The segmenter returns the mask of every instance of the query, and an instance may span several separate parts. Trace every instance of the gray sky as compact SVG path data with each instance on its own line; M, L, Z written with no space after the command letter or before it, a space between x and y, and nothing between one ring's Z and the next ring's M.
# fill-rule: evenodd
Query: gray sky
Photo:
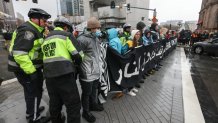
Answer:
M195 20L197 21L199 16L199 12L201 7L202 0L150 0L150 8L156 8L157 10L157 17L159 20L159 22L163 22L167 20L186 20L184 21L191 20ZM150 13L150 17L152 17L153 13L151 11Z
M22 14L25 18L27 21L28 19L27 14L29 10L29 9L34 7L36 8L40 8L46 11L52 15L51 21L52 20L54 20L57 16L57 7L56 0L38 0L38 4L32 3L32 0L28 0L26 1L18 0L20 1L13 0L13 2L15 13L15 15L17 11L18 12Z
M198 20L198 18L202 0L150 0L150 8L156 8L158 13L157 12L157 17L159 20L159 22L163 22L167 20ZM19 12L23 15L26 15L31 7L36 7L41 8L45 10L52 15L52 20L56 18L57 16L57 7L56 0L37 0L40 2L37 4L33 4L31 0L24 1L20 0L19 1L13 0L15 12ZM150 12L150 17L152 17L152 12ZM25 16L25 19L29 19L27 18L29 17Z

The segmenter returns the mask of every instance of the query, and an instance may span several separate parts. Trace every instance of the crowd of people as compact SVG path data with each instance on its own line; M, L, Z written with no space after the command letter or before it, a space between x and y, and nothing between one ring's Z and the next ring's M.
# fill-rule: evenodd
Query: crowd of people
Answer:
M104 31L101 31L101 23L94 17L90 18L87 23L87 27L82 34L74 37L72 25L67 18L60 16L53 22L54 28L47 27L47 20L52 16L43 10L36 8L31 8L28 14L30 20L19 26L13 34L9 51L9 56L8 69L15 74L19 82L23 86L26 105L26 117L29 123L45 123L50 120L54 123L64 123L65 117L61 112L63 104L66 106L67 118L67 123L80 123L80 111L82 105L82 117L89 122L95 122L96 120L95 116L90 111L103 111L104 109L103 104L100 103L97 97L101 72L101 62L103 62L100 57L102 52L100 44L104 42L117 51L118 54L124 55L132 49L141 45L150 45L155 42L170 38L172 36L167 35L167 28L160 28L157 23L153 23L150 27L145 25L145 23L141 21L136 24L136 29L132 29L131 25L127 23L123 25L123 32L121 33L117 28L113 27L108 28ZM49 98L50 98L49 105L50 118L41 116L41 112L46 108L40 105L43 88L43 82L44 78L47 87ZM137 84L134 86L123 90L123 92L115 94L121 96L127 94L135 97L141 84ZM140 83L144 83L144 79L159 69L162 65L159 63L155 63L155 67L145 72ZM82 91L81 100L79 93L78 88L76 83L76 79L79 79Z
M205 30L203 31L196 30L192 32L189 30L181 30L179 33L178 38L178 42L184 45L188 45L192 46L194 43L199 42L206 41L206 40L218 38L218 31L216 30L209 33L210 32Z

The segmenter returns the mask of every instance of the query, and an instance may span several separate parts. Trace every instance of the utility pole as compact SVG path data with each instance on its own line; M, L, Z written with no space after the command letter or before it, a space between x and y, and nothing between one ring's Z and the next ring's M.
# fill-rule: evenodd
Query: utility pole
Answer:
M59 5L58 7L59 3L58 5L58 0L56 0L57 8L57 17L59 17Z

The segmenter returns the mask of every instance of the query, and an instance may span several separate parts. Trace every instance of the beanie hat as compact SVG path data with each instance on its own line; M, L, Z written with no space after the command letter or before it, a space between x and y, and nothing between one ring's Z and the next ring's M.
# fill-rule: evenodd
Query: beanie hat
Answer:
M87 23L87 28L89 29L96 28L100 28L101 26L100 22L94 17L93 17L89 18L89 19Z
M146 26L144 22L141 21L137 23L136 28L139 30L141 30Z
M131 33L131 37L133 40L137 32L141 32L138 30L132 30Z
M152 23L150 29L150 30L155 31L155 27L159 24L155 23Z

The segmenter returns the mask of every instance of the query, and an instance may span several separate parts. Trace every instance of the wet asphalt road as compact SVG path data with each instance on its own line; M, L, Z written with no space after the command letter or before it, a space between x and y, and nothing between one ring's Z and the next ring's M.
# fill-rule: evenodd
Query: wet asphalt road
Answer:
M8 52L7 52L5 48L4 50L4 43L2 39L0 37L0 79L6 80L14 78L14 74L10 72L8 72L7 68L8 56Z
M192 53L188 52L188 48L184 48L186 55L189 60L191 70L191 74L196 90L197 94L201 107L203 114L205 118L206 123L218 123L218 109L217 111L218 103L218 57L214 58L216 57L209 56L206 54L200 55L196 55Z

